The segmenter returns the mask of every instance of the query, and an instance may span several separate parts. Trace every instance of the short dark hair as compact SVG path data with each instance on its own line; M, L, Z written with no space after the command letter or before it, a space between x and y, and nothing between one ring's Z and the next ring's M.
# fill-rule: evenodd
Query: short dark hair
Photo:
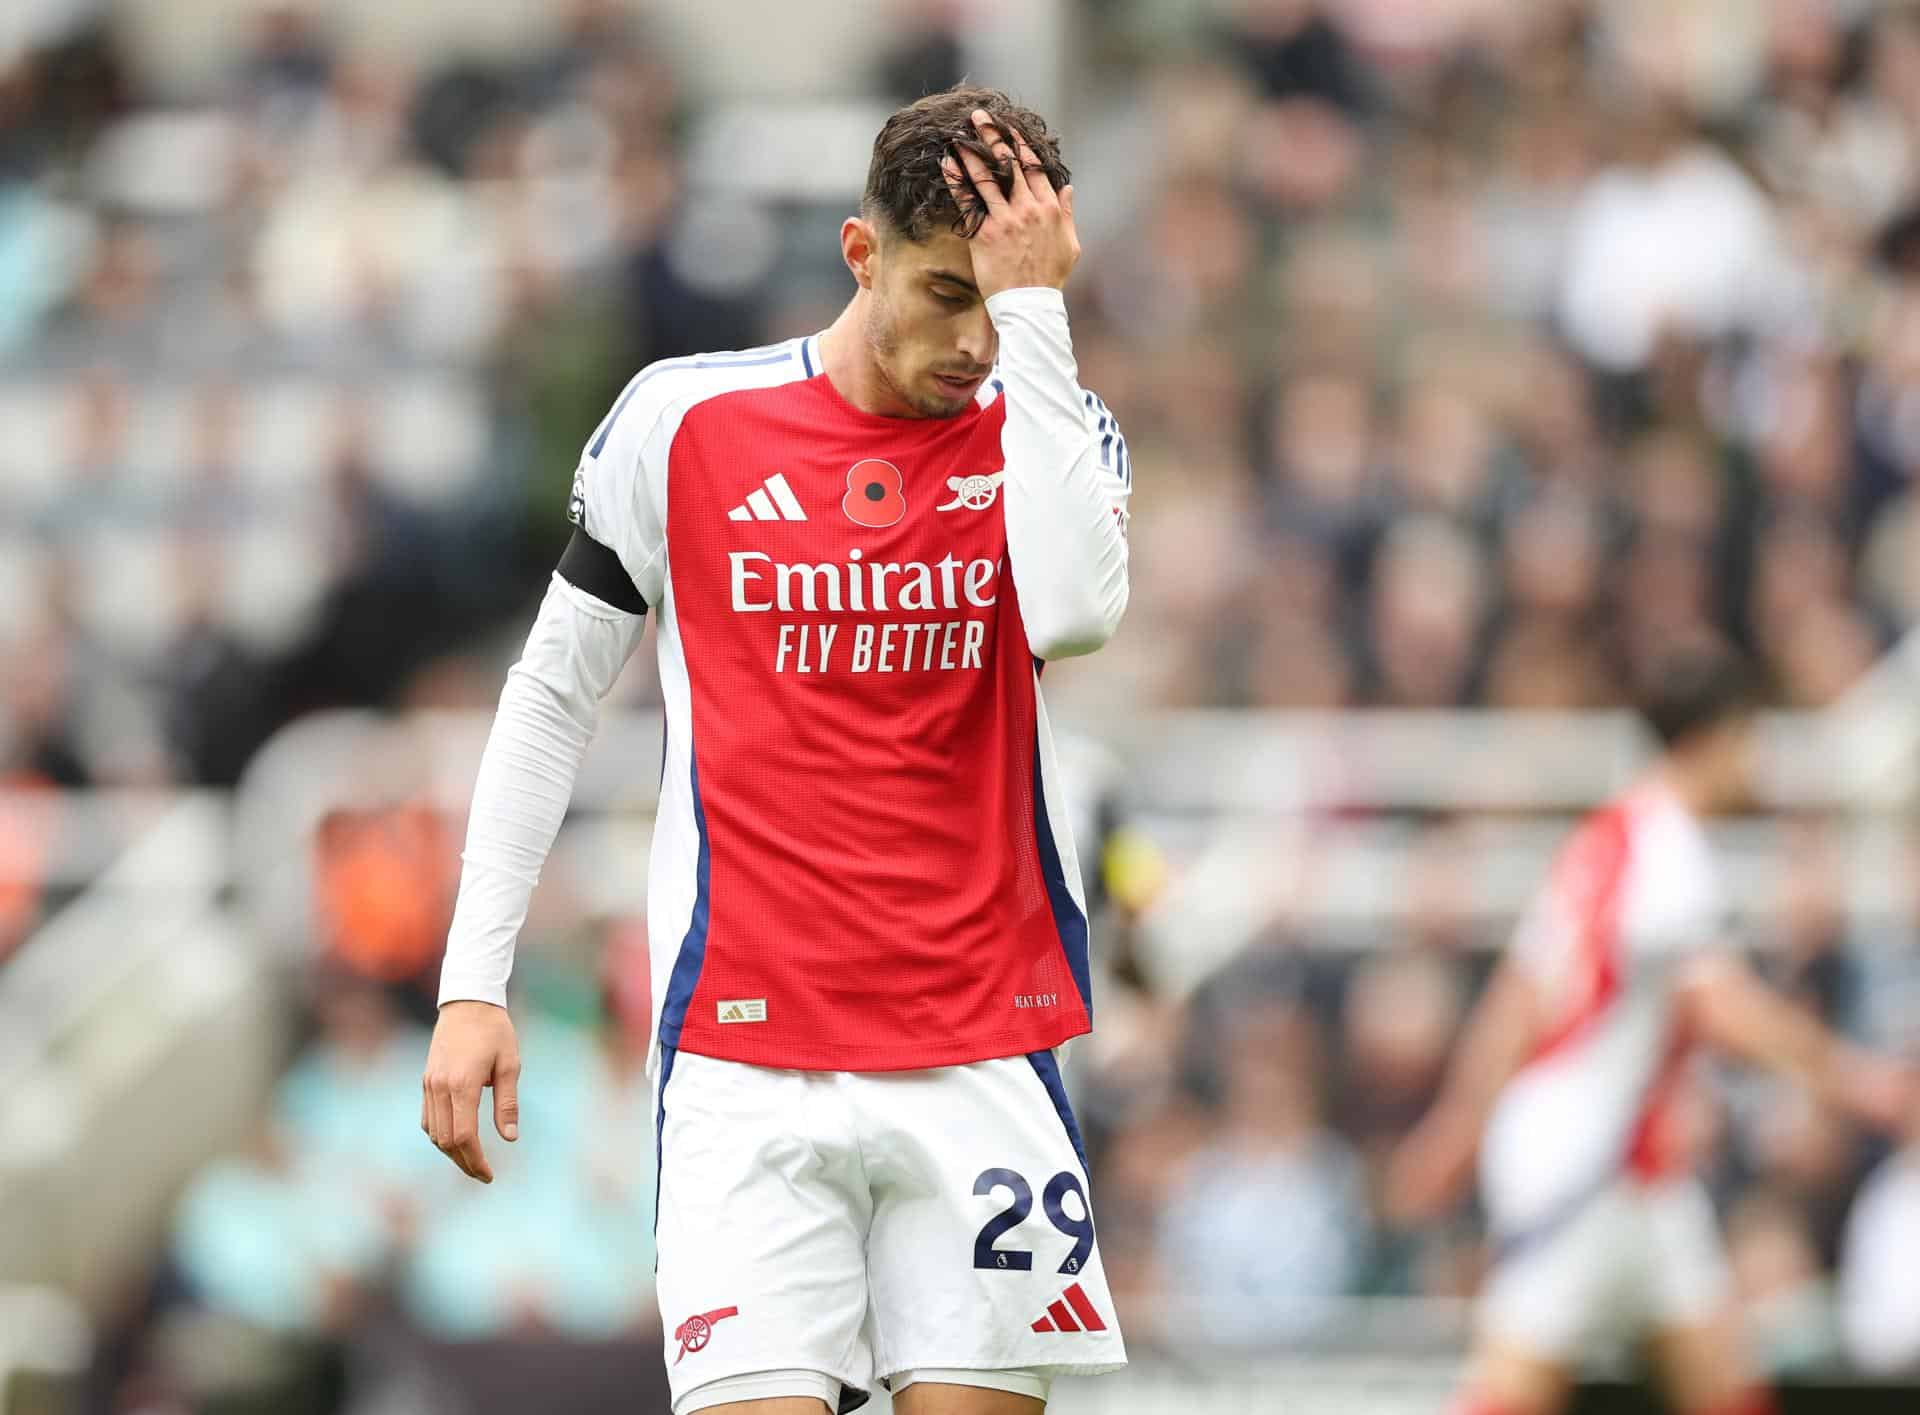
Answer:
M1640 696L1640 710L1664 747L1675 747L1728 721L1752 715L1765 700L1758 675L1741 655L1724 646L1702 644L1674 650L1658 658L1649 668Z
M979 137L970 117L976 108L988 111L1004 134L1010 128L1023 137L1056 191L1069 182L1071 174L1061 158L1058 141L1040 115L1017 104L1002 91L965 84L921 98L891 114L875 140L860 212L867 220L915 241L924 241L943 228L969 238L984 220L985 208L976 198L957 204L942 172L942 157L970 150L996 173L1002 193L1010 193L1015 167L1001 163Z

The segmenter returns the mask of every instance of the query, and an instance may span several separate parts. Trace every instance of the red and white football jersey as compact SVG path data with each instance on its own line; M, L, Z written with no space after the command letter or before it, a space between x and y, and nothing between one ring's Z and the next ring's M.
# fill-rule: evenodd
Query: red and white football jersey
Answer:
M1482 1184L1498 1227L1526 1227L1617 1177L1660 1180L1684 1164L1675 1132L1675 1100L1693 1051L1676 1006L1681 963L1720 942L1721 902L1708 843L1699 822L1669 789L1655 782L1638 788L1587 818L1559 853L1544 887L1518 928L1512 947L1547 999L1550 1019L1542 1039L1497 1103L1483 1149Z
M573 487L572 518L615 553L655 614L667 726L664 771L648 884L656 1043L717 1058L784 1068L872 1071L953 1065L1049 1048L1090 1028L1087 920L1043 703L1008 556L1002 509L1004 388L990 379L967 412L949 419L888 419L852 407L823 376L817 336L755 350L656 363L630 383L588 445ZM1125 451L1114 428L1100 457L1120 516L1126 495ZM1084 392L1089 427L1111 425L1103 406Z

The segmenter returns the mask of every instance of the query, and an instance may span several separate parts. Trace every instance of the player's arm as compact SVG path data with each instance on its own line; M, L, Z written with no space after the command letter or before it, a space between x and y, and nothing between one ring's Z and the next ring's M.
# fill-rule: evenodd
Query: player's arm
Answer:
M645 370L630 383L584 449L568 506L576 531L561 559L518 662L510 670L476 779L457 901L442 971L439 1015L423 1082L422 1127L463 1171L484 1182L492 1178L477 1135L480 1091L493 1086L495 1130L510 1141L517 1137L518 1048L505 1003L514 946L542 867L567 809L577 771L595 729L598 707L641 638L649 595L657 599L664 587L664 470L671 438L659 381Z
M1015 134L1002 135L977 112L979 132L1008 162L1017 143L1022 170L1006 196L979 157L964 148L944 166L957 195L969 186L988 214L972 240L974 275L1000 339L999 375L1005 386L1003 505L1010 565L1031 650L1043 660L1088 653L1102 646L1117 629L1130 593L1125 518L1130 484L1125 448L1110 413L1079 387L1062 288L1080 251L1072 222L1072 188L1055 193L1030 148Z
M546 593L521 656L509 672L479 769L470 810L460 885L442 969L439 1012L423 1082L422 1128L465 1173L486 1183L493 1178L479 1139L478 1112L481 1091L493 1087L495 1131L510 1142L517 1138L518 1043L505 1004L514 946L542 867L565 814L581 761L593 735L600 703L641 638L646 607L611 551L577 530Z
M1920 1080L1911 1069L1848 1044L1808 1013L1770 988L1735 954L1718 952L1690 961L1682 978L1680 996L1686 1022L1706 1043L1746 1061L1793 1078L1826 1103L1880 1129L1898 1129L1911 1118L1920 1099Z
M1392 1157L1387 1180L1386 1209L1395 1218L1405 1222L1432 1216L1454 1204L1471 1171L1478 1144L1500 1092L1522 1066L1541 1036L1543 1010L1538 979L1524 960L1511 955L1500 964L1465 1029L1436 1104Z
M470 811L460 884L441 974L439 1014L423 1079L422 1127L463 1172L485 1183L493 1178L479 1138L478 1109L482 1088L493 1088L495 1130L508 1142L517 1139L519 1057L514 1029L504 1004L516 939L525 919L531 895L568 806L579 766L596 728L598 707L642 636L646 606L613 553L577 529L546 592L522 654L509 673L479 768Z

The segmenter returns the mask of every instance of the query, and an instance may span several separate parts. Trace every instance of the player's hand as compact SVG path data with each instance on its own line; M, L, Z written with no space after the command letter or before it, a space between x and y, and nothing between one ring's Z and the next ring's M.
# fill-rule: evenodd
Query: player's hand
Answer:
M1001 133L984 109L976 109L971 117L980 138L996 156L1000 172L1011 173L1010 191L1003 195L996 173L976 154L962 147L943 159L942 171L962 212L983 204L986 215L970 241L975 284L984 298L1007 289L1037 286L1063 288L1081 252L1072 218L1072 186L1056 193L1031 148L1017 132Z
M1920 1130L1920 1074L1909 1064L1846 1048L1836 1063L1839 1097L1847 1109L1859 1120L1878 1130L1898 1136Z
M1394 1151L1388 1161L1382 1195L1383 1214L1394 1227L1410 1227L1442 1217L1458 1203L1471 1176L1477 1147L1477 1128L1457 1119L1443 1108L1434 1110Z
M508 1142L518 1139L517 1085L520 1072L520 1060L514 1027L506 1009L481 1001L450 1001L441 1007L431 1042L423 1083L421 1128L462 1171L482 1183L492 1183L493 1175L480 1142L478 1114L481 1091L492 1086L495 1131Z

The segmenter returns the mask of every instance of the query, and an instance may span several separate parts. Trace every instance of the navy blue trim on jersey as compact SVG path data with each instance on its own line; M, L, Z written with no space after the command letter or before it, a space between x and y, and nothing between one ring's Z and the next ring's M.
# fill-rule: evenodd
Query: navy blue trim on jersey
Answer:
M1084 1176L1090 1176L1090 1169L1082 1137L1073 1112L1056 1056L1050 1049L1027 1053L1027 1058L1048 1092L1080 1162Z
M794 354L790 346L781 346L779 352L769 355L757 349L731 354L699 355L661 361L648 368L631 381L597 432L589 450L591 457L599 457L621 413L639 387L659 373L670 371L709 369L733 369L768 366L791 359Z
M659 1034L662 1047L678 1047L681 1031L702 971L710 916L710 843L700 790L694 745L690 740L690 778L695 820L699 842L696 874L697 892L687 931L683 937L668 984L662 1008Z
M660 1051L660 1077L656 1102L656 1189L653 1227L656 1238L658 1233L659 1209L664 1161L665 1091L672 1072L677 1048L663 1045ZM656 1251L656 1270L658 1260Z
M803 339L800 344L800 354L805 375L809 379L813 378L815 374L808 348L809 339Z
M1056 928L1090 1026L1093 1016L1087 919L1075 901L1066 878L1046 807L1039 737L1036 725L1033 744L1033 788L1035 829L1045 881Z

